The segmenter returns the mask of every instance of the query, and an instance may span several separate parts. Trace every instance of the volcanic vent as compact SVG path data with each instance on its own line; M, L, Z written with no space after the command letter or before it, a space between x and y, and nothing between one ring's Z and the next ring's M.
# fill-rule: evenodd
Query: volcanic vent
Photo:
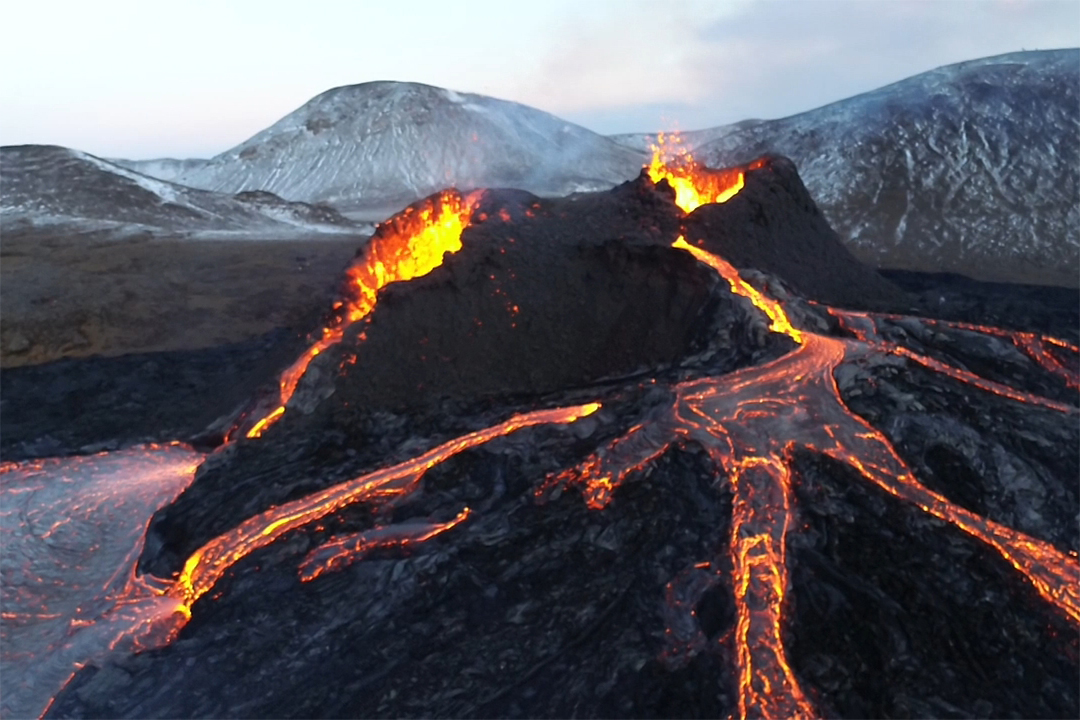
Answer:
M655 162L636 180L607 192L547 201L513 191L436 195L382 226L350 270L339 305L268 398L248 411L180 498L154 516L139 567L177 605L171 645L78 674L49 712L66 715L571 716L1072 715L1080 710L1077 688L1080 569L1076 560L1077 350L1074 341L886 313L904 302L901 292L847 256L784 158L764 158L745 167L711 172L684 156Z

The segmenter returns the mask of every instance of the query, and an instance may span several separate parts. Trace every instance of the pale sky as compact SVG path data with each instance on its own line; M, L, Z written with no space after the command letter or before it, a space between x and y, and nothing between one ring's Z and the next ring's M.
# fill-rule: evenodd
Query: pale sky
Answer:
M1080 0L482 0L302 0L186 0L180 3L149 0L36 0L6 4L0 15L0 144L46 143L64 145L107 157L208 157L236 145L327 88L376 80L414 81L526 103L604 134L709 127L748 118L782 117L817 107L945 64L1012 51L1080 46Z

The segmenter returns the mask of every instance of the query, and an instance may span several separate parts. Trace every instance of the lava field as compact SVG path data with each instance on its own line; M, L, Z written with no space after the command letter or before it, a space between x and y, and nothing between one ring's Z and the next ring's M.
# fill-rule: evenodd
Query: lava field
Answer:
M874 272L846 251L785 157L770 156L720 171L659 153L638 178L608 191L544 199L517 190L443 191L381 224L345 273L337 301L304 343L285 337L188 354L161 354L142 376L138 358L89 359L5 373L4 481L4 715L66 717L1069 717L1080 716L1080 489L1080 329L1075 292L986 286L948 277ZM77 393L87 408L81 419L59 418L34 402L49 392Z

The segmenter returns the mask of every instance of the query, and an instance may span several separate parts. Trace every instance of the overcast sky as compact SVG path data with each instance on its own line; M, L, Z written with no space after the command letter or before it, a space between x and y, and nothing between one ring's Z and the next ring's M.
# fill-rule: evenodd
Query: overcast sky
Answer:
M376 80L415 81L522 102L604 133L709 127L748 118L782 118L949 63L1012 51L1080 46L1080 0L650 0L340 0L187 0L181 3L146 0L32 1L7 4L0 17L4 27L0 51L0 144L45 143L65 145L107 157L207 157L232 147L330 87Z

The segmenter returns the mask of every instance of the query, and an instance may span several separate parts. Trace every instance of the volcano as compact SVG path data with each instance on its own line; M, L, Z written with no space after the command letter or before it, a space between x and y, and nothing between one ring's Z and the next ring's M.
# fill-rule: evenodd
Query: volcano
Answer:
M28 560L16 588L5 582L5 629L24 642L5 662L52 669L4 700L10 713L48 702L48 717L401 716L1042 716L1075 716L1080 710L1080 582L1077 475L1080 355L1075 328L1009 329L911 313L926 306L855 259L831 230L788 159L772 155L718 171L660 150L638 178L605 192L544 199L516 189L437 193L382 224L346 271L337 300L302 352L272 384L192 440L207 456L195 472L188 448L168 448L164 472L177 498L160 508L99 590L91 581L66 634L34 646L28 629L57 619ZM26 511L52 460L5 465L5 512ZM25 554L68 526L58 522L18 537ZM64 684L51 701L35 687Z

